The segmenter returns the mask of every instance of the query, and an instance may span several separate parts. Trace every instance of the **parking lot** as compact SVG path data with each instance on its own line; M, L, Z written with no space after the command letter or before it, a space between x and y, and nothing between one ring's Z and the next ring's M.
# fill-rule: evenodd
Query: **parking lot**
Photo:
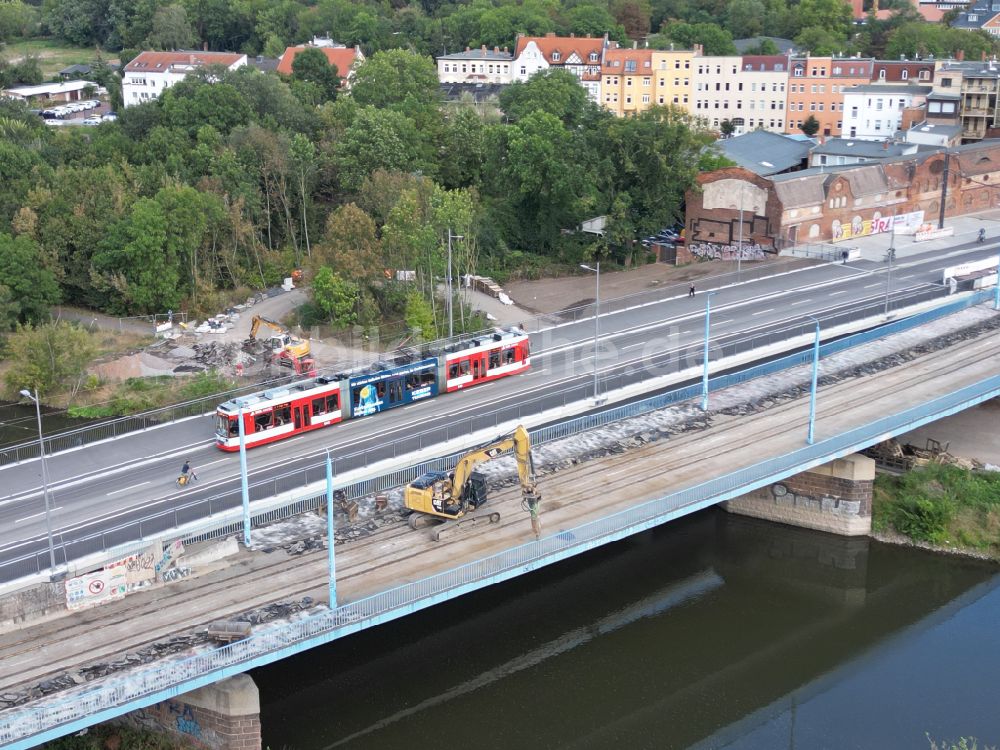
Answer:
M39 115L44 118L47 123L53 125L96 125L108 120L116 119L116 115L111 110L109 105L96 99L61 103L39 111Z

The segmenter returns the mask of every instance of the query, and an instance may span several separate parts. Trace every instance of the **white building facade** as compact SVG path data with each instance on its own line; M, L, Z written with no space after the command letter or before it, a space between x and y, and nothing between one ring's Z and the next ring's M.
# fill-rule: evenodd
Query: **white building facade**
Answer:
M437 58L438 78L441 83L476 83L509 84L514 80L513 71L513 56L506 48L502 50L496 47L491 50L483 46L478 49L467 48L464 52L445 55Z
M844 90L843 127L844 137L865 140L882 140L893 137L902 125L903 112L906 108L922 105L926 100L927 95L933 89L929 86L877 84L852 86Z
M229 70L234 70L247 65L247 58L245 54L231 53L191 51L163 52L148 52L143 52L127 64L122 72L122 93L124 106L129 107L159 98L163 91L203 67L213 65L220 65Z
M692 59L692 101L688 108L692 115L704 120L708 127L718 131L726 119L734 125L734 136L759 128L778 133L783 132L785 124L786 89L788 80L787 59L783 57L697 56Z

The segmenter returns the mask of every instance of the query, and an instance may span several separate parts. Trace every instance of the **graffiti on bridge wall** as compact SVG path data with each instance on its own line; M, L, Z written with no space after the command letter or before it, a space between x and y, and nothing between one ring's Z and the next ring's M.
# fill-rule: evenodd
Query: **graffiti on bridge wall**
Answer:
M695 256L706 259L754 261L764 260L766 256L766 251L764 247L758 244L728 245L722 245L711 243L691 243L688 250Z

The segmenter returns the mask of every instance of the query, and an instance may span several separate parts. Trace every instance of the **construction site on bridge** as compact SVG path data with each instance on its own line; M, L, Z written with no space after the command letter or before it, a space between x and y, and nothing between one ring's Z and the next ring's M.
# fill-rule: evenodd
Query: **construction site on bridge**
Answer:
M230 640L229 622L239 635L255 633L326 608L326 521L319 514L310 513L254 531L249 550L231 539L177 548L155 579L120 600L96 608L68 612L51 583L0 598L0 658L6 666L0 678L0 709L25 705L48 695L71 695L97 680L164 659L182 659ZM531 448L534 478L541 498L536 509L544 536L567 534L582 524L701 483L706 476L725 473L794 450L805 441L809 367L803 366L712 393L709 412L690 401ZM500 514L498 521L436 542L428 529L409 527L404 487L375 496L342 497L335 518L338 598L353 601L534 540L532 514L523 511L524 488L514 456L476 462L490 493L486 506ZM996 374L994 353L1000 341L1000 313L981 306L822 359L817 424L820 438L865 423L873 409L882 414L898 413L913 403ZM813 528L835 530L864 517L866 509L851 503L827 505L800 492L802 515ZM1000 463L1000 448L995 441L977 459L989 469Z

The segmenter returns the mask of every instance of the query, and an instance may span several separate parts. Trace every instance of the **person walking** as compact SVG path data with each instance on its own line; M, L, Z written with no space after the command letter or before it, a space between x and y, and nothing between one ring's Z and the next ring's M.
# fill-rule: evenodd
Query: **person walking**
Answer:
M692 283L692 285L690 285L688 297L694 297L695 295L695 287Z

